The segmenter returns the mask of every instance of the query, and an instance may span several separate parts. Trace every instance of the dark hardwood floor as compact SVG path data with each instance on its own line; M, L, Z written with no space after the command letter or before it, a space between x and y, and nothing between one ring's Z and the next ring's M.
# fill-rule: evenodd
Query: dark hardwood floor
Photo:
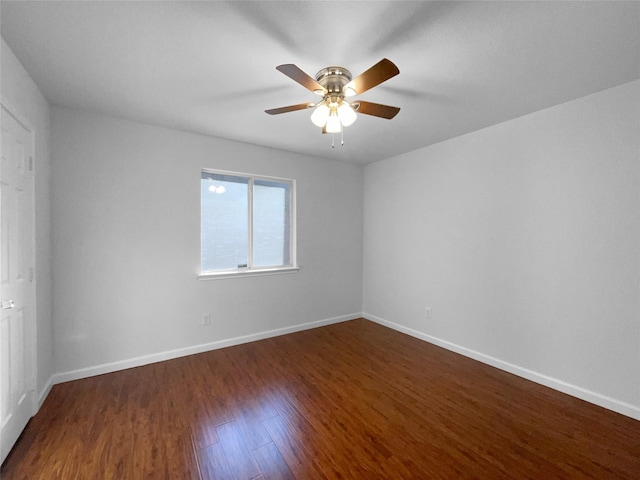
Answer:
M243 479L518 479L640 479L640 422L560 393L365 320L361 319L54 386L40 412L32 419L2 468L2 479Z

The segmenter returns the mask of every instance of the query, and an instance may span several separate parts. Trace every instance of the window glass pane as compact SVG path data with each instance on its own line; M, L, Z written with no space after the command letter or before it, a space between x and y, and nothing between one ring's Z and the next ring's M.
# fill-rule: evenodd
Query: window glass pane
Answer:
M228 270L247 266L248 256L248 178L202 172L201 179L201 253L202 271Z
M253 236L254 240L253 251L253 263L255 267L291 265L290 254L290 187L288 183L260 180L255 180L253 192Z

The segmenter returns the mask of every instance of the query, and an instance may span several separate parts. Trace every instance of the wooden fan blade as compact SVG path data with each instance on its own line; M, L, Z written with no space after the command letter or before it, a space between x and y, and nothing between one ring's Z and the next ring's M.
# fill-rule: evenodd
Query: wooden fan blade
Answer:
M396 75L399 74L399 70L395 64L384 57L382 60L346 84L343 90L346 93L353 90L356 94L360 94L382 83Z
M395 107L381 104L363 101L355 101L352 105L359 105L356 110L357 113L361 113L387 119L391 119L396 116L400 109L399 107Z
M265 110L265 112L271 115L286 113L294 111L306 109L311 107L316 104L310 103L304 103L288 106L273 109Z
M276 67L276 69L287 76L311 91L323 95L326 93L326 89L311 77L294 64L284 64Z

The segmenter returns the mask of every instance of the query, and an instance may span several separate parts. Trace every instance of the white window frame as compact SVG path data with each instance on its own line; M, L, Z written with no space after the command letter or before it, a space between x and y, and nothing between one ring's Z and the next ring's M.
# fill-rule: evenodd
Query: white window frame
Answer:
M214 169L202 168L200 174L200 182L204 173L235 176L248 179L248 255L247 266L235 269L201 272L198 275L198 279L203 280L277 274L298 272L300 268L297 264L296 206L296 183L295 179L290 179ZM253 234L253 189L255 181L266 181L284 183L288 184L290 195L289 202L290 226L290 265L270 267L253 267L253 245L254 241ZM202 267L202 230L200 236L201 243L200 247L200 270ZM200 205L200 224L202 229L202 205Z

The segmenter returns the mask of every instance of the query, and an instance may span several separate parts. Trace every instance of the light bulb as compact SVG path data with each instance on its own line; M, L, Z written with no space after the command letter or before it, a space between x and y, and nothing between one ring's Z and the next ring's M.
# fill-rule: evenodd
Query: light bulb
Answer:
M356 113L350 105L349 103L343 101L337 110L341 123L345 127L352 125L356 121L357 117Z
M329 117L330 111L329 107L324 103L320 104L314 111L311 116L311 120L316 126L320 127L324 127L327 122L327 118Z
M337 133L341 132L342 128L341 122L339 117L338 117L336 113L332 113L332 115L328 117L326 124L326 129L327 133Z

